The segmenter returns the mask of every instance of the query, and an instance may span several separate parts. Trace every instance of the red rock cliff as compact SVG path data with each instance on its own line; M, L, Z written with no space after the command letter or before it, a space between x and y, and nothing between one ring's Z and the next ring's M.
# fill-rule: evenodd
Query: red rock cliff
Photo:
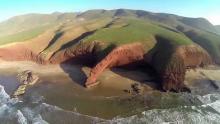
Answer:
M94 84L96 81L98 77L104 70L104 69L113 67L125 65L127 64L141 60L143 60L144 51L142 45L143 44L138 43L134 43L132 44L124 45L116 48L113 50L91 70L90 74L86 82L86 86L89 87L89 86Z
M187 68L193 68L207 65L212 63L211 57L209 55L204 49L197 45L191 45L175 47L172 47L166 44L160 45L160 47L153 51L150 57L146 57L148 59L146 63L151 64L153 68L157 71L161 78L161 82L164 90L169 91L169 90L180 91L185 88L184 81L185 73ZM14 61L21 61L25 60L30 61L34 61L41 64L51 63L54 64L59 64L70 60L75 61L83 62L87 62L94 61L96 57L95 56L96 49L97 45L100 45L98 41L86 44L79 44L75 46L63 49L57 52L47 61L40 57L39 53L35 53L30 49L22 45L18 44L0 48L0 58L5 60ZM91 71L89 76L86 82L86 86L89 86L96 82L97 79L104 70L104 69L114 67L126 65L135 62L145 59L144 55L149 54L144 52L142 43L131 43L133 44L123 45L118 47L114 49L97 64ZM169 56L167 57L163 56Z
M187 46L181 46L177 47L166 66L159 72L161 76L162 80L163 89L167 91L172 90L176 91L178 92L186 89L186 87L183 82L184 82L185 75L186 69L187 68L203 67L204 66L212 63L212 60L208 53L202 48L200 46L196 45L189 45Z
M90 43L85 44L81 43L75 46L64 49L54 53L52 57L51 57L49 61L53 64L57 64L62 63L68 61L78 61L83 64L83 61L91 61L92 58L94 59L95 58L93 54L94 54L96 47L96 46L100 45L98 44L100 43L95 41ZM92 62L93 61L95 60L92 60ZM72 60L73 59L75 60Z
M33 52L33 51L21 44L15 44L17 45L13 45L6 47L0 48L0 58L4 60L11 61L32 61L36 62L40 64L44 64L46 63L43 59L38 56L38 54Z

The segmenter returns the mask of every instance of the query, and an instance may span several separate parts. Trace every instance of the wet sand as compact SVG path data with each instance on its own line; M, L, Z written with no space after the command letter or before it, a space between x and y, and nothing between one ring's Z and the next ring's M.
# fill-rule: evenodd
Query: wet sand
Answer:
M193 94L196 94L203 95L207 94L211 92L218 92L220 89L220 71L219 67L215 66L210 66L204 69L200 68L198 68L194 70L188 70L185 77L185 84L191 89Z
M5 77L5 83L0 83L1 84L6 87L6 92L12 94L13 89L15 89L19 84L16 80L16 75L20 72L26 70L30 70L40 76L40 80L33 86L28 88L26 93L21 99L26 102L33 101L33 99L39 98L43 96L42 100L48 104L55 105L62 108L66 110L78 112L82 114L100 117L103 118L110 119L117 116L125 116L132 115L137 113L145 108L143 103L131 99L132 95L124 91L131 88L131 84L136 83L140 83L150 78L142 72L134 71L126 71L122 69L117 69L113 71L109 70L105 71L98 80L101 82L100 85L87 89L85 88L83 84L86 79L86 77L89 73L90 69L89 67L83 67L75 65L40 65L30 62L6 62L2 61L0 65L0 73L5 74L4 79ZM10 87L12 90L8 90L7 87ZM8 79L13 79L12 81ZM11 84L9 83L14 82Z
M78 65L39 65L35 63L31 62L21 61L17 62L13 62L1 61L0 63L0 67L2 74L6 73L10 75L13 74L14 76L20 72L27 70L30 70L46 80L47 80L48 77L49 82L57 82L62 83L69 82L76 86L77 88L90 93L94 95L101 96L111 97L124 95L128 94L124 92L124 90L129 89L130 89L132 84L136 83L143 84L144 87L150 89L148 88L152 86L147 86L148 82L148 80L152 80L151 76L150 78L146 73L140 71L134 70L130 71L122 69L106 70L104 72L100 77L98 81L102 82L100 84L91 88L87 89L84 86L86 79L89 74L91 68L87 67L83 67ZM60 81L59 80L60 78L66 80Z
M54 105L69 111L72 111L87 115L99 117L107 119L111 119L118 116L125 117L140 113L145 110L156 108L167 108L182 105L186 105L197 104L197 101L189 100L187 95L182 94L185 97L180 97L182 93L166 93L152 87L153 82L146 82L152 79L145 73L135 70L126 70L122 69L106 70L98 80L102 83L92 88L86 89L83 85L86 77L89 73L90 69L89 67L83 67L75 65L39 65L32 62L8 62L2 61L0 64L0 84L4 86L7 92L11 94L18 85L16 78L16 74L25 70L30 70L39 75L40 79L33 87L29 87L25 95L21 99L28 104L28 102L36 100L45 102L51 105ZM219 81L220 70L213 69L196 69L196 71L192 70L187 71L185 84L191 88L193 94L209 93L218 91L218 88L215 88L210 82L210 78L214 81ZM130 89L132 83L140 83L144 87L144 91L143 95L132 95L123 91L126 89Z

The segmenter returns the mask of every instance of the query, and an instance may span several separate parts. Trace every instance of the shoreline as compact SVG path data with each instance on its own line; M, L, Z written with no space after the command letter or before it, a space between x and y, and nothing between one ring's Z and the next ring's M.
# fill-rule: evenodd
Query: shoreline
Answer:
M118 68L112 70L106 69L99 79L102 83L90 89L85 88L81 83L88 76L90 69L89 67L82 67L75 65L67 65L65 70L58 65L40 65L33 62L29 62L25 61L21 62L6 62L0 62L0 67L1 81L5 81L4 84L5 89L8 90L8 87L16 87L16 73L26 70L30 70L34 73L39 75L40 80L36 84L28 88L24 96L20 98L26 102L30 99L34 99L39 97L46 103L52 105L57 106L65 110L72 111L76 111L82 114L99 117L107 119L111 119L119 115L122 115L126 117L138 113L138 111L143 110L143 111L148 110L159 107L167 102L170 104L169 100L173 101L171 106L177 106L182 103L178 101L177 96L182 95L186 97L182 100L188 104L187 98L191 95L204 95L216 92L220 89L215 88L210 81L210 79L214 80L220 81L219 73L220 75L220 70L214 67L204 69L198 68L195 70L187 70L185 84L191 88L192 88L193 93L186 93L187 97L184 95L185 93L163 92L155 88L151 85L156 83L150 83L145 82L149 77L144 73L140 71L134 70L125 70ZM134 82L141 84L144 88L143 94L139 95L134 95L123 91L126 89L129 89ZM111 109L118 110L113 112L112 113ZM161 101L165 98L165 101ZM150 106L147 108L144 106ZM211 79L206 78L209 77ZM130 113L127 115L126 113Z
M103 73L98 80L103 83L98 85L91 88L86 88L84 85L86 79L89 75L91 68L89 67L78 65L70 65L66 64L58 65L60 64L54 65L43 65L28 61L15 61L11 62L5 61L1 61L0 63L0 67L1 71L0 72L8 72L6 73L11 74L13 73L15 75L22 71L29 70L43 78L47 78L50 80L57 80L52 78L54 77L48 78L52 75L56 75L66 79L67 82L71 82L75 85L77 85L82 89L86 91L91 91L98 95L104 95L111 96L111 91L113 95L119 94L120 95L130 95L127 93L123 91L129 89L130 89L132 84L136 83L141 84L145 84L144 82L145 80L149 80L150 77L146 74L140 71L136 70L126 70L118 68L113 70L107 69ZM152 90L151 86L147 86L144 88L150 89ZM107 92L109 93L104 93Z
M69 82L75 83L76 84L80 87L85 90L92 90L98 94L99 90L104 92L109 89L114 89L123 91L131 88L131 85L136 83L141 85L144 89L145 93L149 91L149 92L153 91L157 91L161 92L159 88L158 90L158 85L161 85L154 82L149 81L154 79L150 76L148 74L136 69L132 70L123 69L123 68L106 69L100 76L98 80L102 83L98 85L91 88L86 88L85 85L85 81L89 75L91 68L89 67L73 64L75 65L65 64L50 64L46 65L38 64L34 62L30 61L8 61L0 60L0 69L1 69L0 73L2 72L7 72L7 74L3 73L2 73L3 75L12 74L16 75L20 72L27 70L29 70L41 76L42 77L47 77L51 75L63 76L63 78L67 78ZM215 65L212 65L205 68L187 69L184 83L188 86L192 88L199 79L201 82L220 81L220 77L218 76L220 73L220 67ZM54 78L50 78L51 81ZM122 93L125 94L127 93Z

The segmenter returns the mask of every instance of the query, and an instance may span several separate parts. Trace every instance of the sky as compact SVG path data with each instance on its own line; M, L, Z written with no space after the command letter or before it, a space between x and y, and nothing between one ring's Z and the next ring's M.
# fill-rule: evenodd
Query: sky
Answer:
M203 17L209 20L212 24L216 25L220 25L220 0L0 0L0 22L14 16L19 15L30 13L41 13L64 12L80 12L92 9L117 9L121 8L132 9L145 10L153 12L158 12L175 14L188 17Z

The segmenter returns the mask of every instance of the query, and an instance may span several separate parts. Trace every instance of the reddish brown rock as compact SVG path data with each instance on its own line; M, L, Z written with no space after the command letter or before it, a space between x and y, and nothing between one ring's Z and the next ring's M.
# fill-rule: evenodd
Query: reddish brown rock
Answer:
M182 58L183 58L185 66L191 68L195 67L199 67L199 66L201 67L205 65L213 63L212 62L212 60L210 56L207 51L200 47L201 46L195 45L190 45L186 46L182 46L178 47L176 51L177 51L177 52L181 57Z
M153 63L151 64L156 70L161 78L162 87L165 91L169 91L171 90L179 92L179 91L188 90L184 83L186 68L193 68L201 66L202 67L204 66L212 63L211 57L209 55L204 49L197 45L193 44L193 45L182 46L176 47L171 47L167 44L167 48L164 48L164 45L161 45L163 48L158 48L160 53L156 52L152 54L150 60L148 55L148 62ZM144 52L142 45L138 43L133 43L135 44L132 44L121 46L117 48L112 51L101 61L91 70L90 75L86 81L86 85L87 87L92 86L95 84L97 79L104 70L104 69L119 66L125 65L136 61L143 60ZM162 51L166 49L167 49L167 51Z
M0 59L8 61L33 61L40 64L58 64L63 63L70 60L74 61L78 61L79 63L84 64L83 62L86 62L91 61L91 58L95 59L94 55L93 54L95 49L98 44L99 46L99 42L94 42L90 43L84 44L79 44L75 46L59 50L52 55L49 60L47 59L45 60L43 55L42 55L40 51L39 51L35 53L31 48L30 50L26 44L14 44L2 47L1 49L0 47Z
M100 43L95 41L90 43L84 43L86 44L81 43L75 46L70 47L62 50L60 50L54 53L50 59L49 58L50 63L54 64L58 64L63 63L68 61L72 62L77 63L77 62L83 64L86 62L91 63L94 61L95 57L94 53L96 49L96 47L100 45Z
M164 90L168 91L171 90L177 91L181 91L187 87L183 84L186 70L186 68L202 67L212 63L212 60L208 53L202 48L199 46L194 44L192 45L173 47L168 44L160 44L153 49L155 50L151 50L152 53L146 57L147 59L146 63L151 64L153 68L157 71L161 79L161 82ZM74 45L74 46L59 50L59 51L54 53L54 55L48 60L50 61L46 61L41 57L39 56L39 52L37 53L34 52L26 46L22 44L8 45L10 46L2 47L0 49L0 58L5 60L12 61L33 61L42 64L58 64L63 63L67 61L79 61L80 64L85 64L82 62L87 62L96 61L96 47L100 45L99 42L90 42L92 43ZM135 62L139 61L144 59L144 55L149 54L144 52L142 43L131 43L133 44L123 45L118 47L114 49L103 59L92 69L88 78L86 82L86 87L93 85L97 79L104 70L104 69L109 68L126 65Z
M167 91L173 90L178 92L184 90L188 90L184 83L183 83L185 78L186 68L204 67L203 66L213 63L212 62L212 60L208 53L202 48L197 45L190 45L186 46L181 46L177 47L175 51L171 57L169 61L163 70L160 70L160 73L162 80L163 89Z
M142 45L143 44L137 43L132 43L134 44L123 45L119 47L118 47L113 50L91 70L90 74L86 82L86 86L88 87L96 83L97 78L98 78L103 71L107 68L115 67L125 65L134 62L138 61L143 60L144 51Z
M21 44L14 44L16 45L11 45L7 47L0 48L0 59L6 60L9 61L32 61L36 62L40 64L42 64L46 63L43 59L38 56L38 54L33 52L33 51Z

